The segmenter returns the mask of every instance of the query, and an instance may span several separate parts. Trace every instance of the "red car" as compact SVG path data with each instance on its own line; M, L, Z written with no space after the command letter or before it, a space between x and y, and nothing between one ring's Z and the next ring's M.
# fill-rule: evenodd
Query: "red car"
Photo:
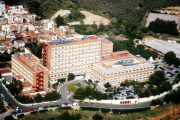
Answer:
M7 109L11 109L8 105L7 107L6 105Z
M34 109L30 109L29 111L34 111Z
M24 110L24 112L30 112L28 110Z
M11 106L12 109L15 109L13 108L15 107Z

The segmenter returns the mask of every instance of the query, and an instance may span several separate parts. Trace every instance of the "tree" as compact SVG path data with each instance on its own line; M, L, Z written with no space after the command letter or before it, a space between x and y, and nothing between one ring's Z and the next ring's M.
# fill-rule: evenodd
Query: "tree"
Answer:
M41 94L38 93L34 98L37 103L38 103L42 102L43 98L41 95Z
M23 19L23 23L27 23L27 21L24 17Z
M9 115L5 117L4 120L16 120L12 117L14 116Z
M100 32L104 31L105 27L104 24L100 23L102 24L99 25L98 32Z
M149 32L149 28L147 27L143 27L145 28L141 28L141 31L144 33L148 33Z
M154 73L150 75L149 81L152 85L153 84L157 86L162 84L165 80L164 72L162 71L158 71L154 72Z
M70 120L71 118L71 117L68 111L66 111L62 113L60 117L61 120Z
M69 19L72 19L72 15L70 13L69 15Z
M96 120L103 120L103 116L100 114L97 113L91 117L93 118L91 119Z
M161 100L159 99L153 99L151 102L151 104L152 106L161 105L163 104Z
M167 91L172 90L172 84L169 83L169 81L164 81L162 84L162 89L163 91Z
M139 7L143 7L142 3L139 3Z
M164 33L178 36L179 34L178 30L177 29L177 25L175 21L168 21L157 18L155 21L150 22L149 27L148 28L152 31L158 33Z
M66 78L60 78L62 79L58 79L58 82L62 83L65 82Z
M22 89L22 82L19 80L13 79L11 83L5 86L9 89L9 90L12 95L16 95L20 93Z
M168 63L169 63L173 64L176 58L176 54L172 51L168 52L164 55L164 57Z
M108 81L105 85L104 83L104 87L106 88L110 88L111 86L111 85Z
M70 80L74 80L75 76L73 73L68 73L68 82Z
M61 97L61 94L57 93L57 91L53 91L48 93L47 93L44 98L44 100L48 101L52 101L57 100Z
M55 22L57 25L58 28L60 25L65 25L66 24L64 20L64 18L59 15L55 18Z
M81 118L81 116L78 112L75 116L75 118L76 120L80 120Z
M40 20L38 16L36 16L35 21L39 21Z

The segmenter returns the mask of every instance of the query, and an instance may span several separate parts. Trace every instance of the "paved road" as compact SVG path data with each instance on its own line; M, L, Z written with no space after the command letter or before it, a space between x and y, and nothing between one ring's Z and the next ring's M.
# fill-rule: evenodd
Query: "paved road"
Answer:
M73 97L72 99L73 94L71 91L70 94L67 90L67 85L74 83L80 83L85 86L89 86L81 80L75 80L77 81L73 81L66 83L65 83L59 87L59 91L60 91L62 97L59 102L55 103L39 104L40 105L27 106L21 105L14 99L12 97L4 88L2 85L2 81L0 81L0 93L3 93L6 99L15 107L19 106L19 110L29 110L31 109L38 110L39 107L43 107L45 106L49 107L53 105L56 105L61 106L64 102L73 103L74 101ZM82 107L95 107L100 108L117 109L131 109L142 108L149 107L151 102L145 102L145 103L130 105L117 105L101 104L96 104L80 103L78 104ZM13 111L7 112L1 116L0 117L1 118L5 116L10 114L10 113L15 111L16 110L11 110Z

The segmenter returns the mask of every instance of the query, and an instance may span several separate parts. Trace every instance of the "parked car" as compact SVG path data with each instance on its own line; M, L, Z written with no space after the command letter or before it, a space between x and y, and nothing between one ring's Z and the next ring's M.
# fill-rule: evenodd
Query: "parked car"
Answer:
M12 106L11 107L12 109L16 109Z
M43 107L39 107L38 110L43 110Z
M11 109L11 107L7 106L6 107L7 109Z
M24 110L24 112L29 112L29 110Z
M1 97L4 98L4 96L5 95L1 94Z
M20 110L19 109L19 107L16 107L16 111Z
M34 111L34 109L30 109L29 111Z

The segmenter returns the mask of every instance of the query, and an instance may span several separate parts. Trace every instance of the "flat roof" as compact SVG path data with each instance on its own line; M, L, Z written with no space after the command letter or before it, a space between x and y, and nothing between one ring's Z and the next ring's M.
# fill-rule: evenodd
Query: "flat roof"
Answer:
M139 64L127 66L119 65L115 65L115 67L109 68L107 69L101 65L103 64L101 63L94 64L95 67L106 73L112 73L116 72L121 71L131 70L141 68L152 66L153 66L153 64L149 62L147 62L143 64ZM112 64L116 63L115 62L114 60L113 62L109 62Z
M13 72L9 69L1 69L0 72L1 74L8 73L9 73Z

